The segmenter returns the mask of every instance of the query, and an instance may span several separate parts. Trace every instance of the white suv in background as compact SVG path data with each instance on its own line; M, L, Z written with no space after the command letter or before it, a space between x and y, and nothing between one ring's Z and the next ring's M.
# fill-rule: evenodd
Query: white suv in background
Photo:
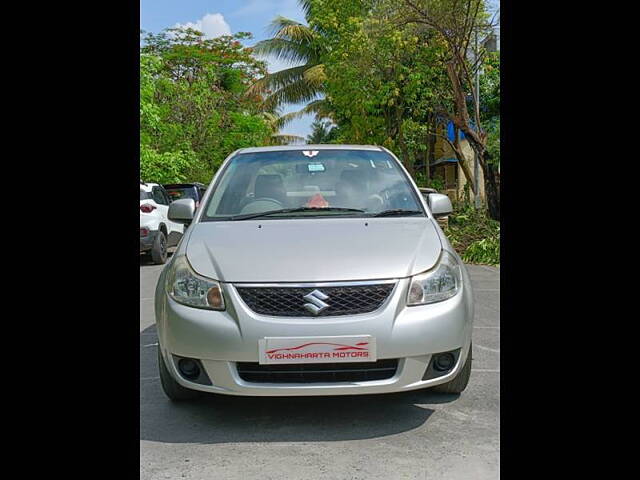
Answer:
M176 245L179 241L184 231L184 225L168 220L168 209L171 201L165 189L160 184L140 182L140 253L150 253L154 264L165 264L167 257L167 248Z

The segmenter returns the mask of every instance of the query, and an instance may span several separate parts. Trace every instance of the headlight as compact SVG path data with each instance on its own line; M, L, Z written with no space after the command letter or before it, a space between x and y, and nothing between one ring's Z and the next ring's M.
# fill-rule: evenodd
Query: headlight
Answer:
M166 277L166 291L172 299L179 303L193 307L216 310L224 310L225 306L221 288L218 282L201 276L195 273L190 266L185 256L179 256L173 260Z
M411 280L407 301L408 306L428 304L442 301L452 297L461 289L462 279L460 265L453 255L443 249L440 261L436 267L428 272L414 276Z

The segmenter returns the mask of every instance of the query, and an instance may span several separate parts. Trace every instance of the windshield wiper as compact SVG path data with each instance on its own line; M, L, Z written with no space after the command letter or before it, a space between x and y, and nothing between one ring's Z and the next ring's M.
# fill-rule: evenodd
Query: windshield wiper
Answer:
M312 211L316 212L320 211L342 211L349 212L364 213L364 210L350 208L336 207L325 207L321 208L305 207L300 207L298 208L292 208L273 210L261 212L236 215L228 218L230 220L243 220L278 214L304 212L308 212Z
M417 210L395 209L385 210L371 216L375 217L396 216L412 215L423 214L424 212Z

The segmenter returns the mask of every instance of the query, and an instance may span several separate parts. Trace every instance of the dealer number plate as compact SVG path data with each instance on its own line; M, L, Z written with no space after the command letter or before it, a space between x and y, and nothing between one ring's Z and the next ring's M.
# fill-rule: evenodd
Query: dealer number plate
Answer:
M376 353L376 342L374 337L369 335L355 336L307 337L267 337L259 340L259 364L326 363L373 362L377 360Z

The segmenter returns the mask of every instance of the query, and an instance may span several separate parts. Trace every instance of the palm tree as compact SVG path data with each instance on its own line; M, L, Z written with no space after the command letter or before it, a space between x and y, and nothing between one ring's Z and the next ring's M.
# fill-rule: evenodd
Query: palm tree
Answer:
M303 143L304 138L296 135L290 134L277 133L281 127L281 117L277 110L270 112L263 112L262 116L274 133L271 134L269 141L269 145L284 145L298 143Z
M311 124L311 132L306 139L308 144L323 144L330 143L336 136L337 131L335 126L332 126L331 122L325 122L321 120L317 119Z
M280 127L294 119L313 112L321 118L330 116L328 103L322 96L326 78L321 58L323 49L320 32L306 25L278 15L272 22L270 26L273 38L261 41L254 46L254 53L265 56L272 56L298 65L265 75L251 86L248 93L265 96L264 107L269 111L288 103L308 103L301 111L286 114L278 119ZM308 16L310 4L309 0L298 0L302 9Z

